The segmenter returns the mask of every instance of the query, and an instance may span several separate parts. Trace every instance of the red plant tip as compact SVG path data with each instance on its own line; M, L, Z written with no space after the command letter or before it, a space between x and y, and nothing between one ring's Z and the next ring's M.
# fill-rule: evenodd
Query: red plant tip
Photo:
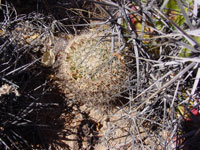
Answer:
M199 116L199 112L197 108L193 108L191 112L193 115L198 116Z

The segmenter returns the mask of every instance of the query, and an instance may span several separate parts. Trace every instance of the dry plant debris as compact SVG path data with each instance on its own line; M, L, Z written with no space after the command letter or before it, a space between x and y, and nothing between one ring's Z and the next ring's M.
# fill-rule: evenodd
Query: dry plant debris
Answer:
M37 5L43 4L45 12L50 13L56 10L57 15L53 16L55 12L47 16L37 13L33 13L25 15L17 15L17 11L9 2L1 3L4 17L1 23L0 40L0 78L1 102L0 143L3 148L10 148L23 149L23 147L42 149L142 149L184 149L188 150L198 149L199 133L199 81L200 75L199 62L199 4L198 0L188 0L184 1L178 0L144 0L140 1L126 0L67 1L71 4L67 5L65 0L51 1L56 6L50 6L51 2L46 0L45 3L39 1ZM41 141L29 140L25 131L19 132L22 126L26 129L33 125L37 130L31 133L31 138L40 137ZM61 30L66 35L73 31L76 36L68 38L56 36ZM54 133L55 139L51 139L45 130L55 131L51 129L57 128ZM96 26L95 31L79 30L91 25ZM53 92L56 85L60 92ZM65 102L60 96L65 93ZM57 14L62 11L63 17ZM49 125L44 129L42 125ZM16 96L18 91L20 95Z

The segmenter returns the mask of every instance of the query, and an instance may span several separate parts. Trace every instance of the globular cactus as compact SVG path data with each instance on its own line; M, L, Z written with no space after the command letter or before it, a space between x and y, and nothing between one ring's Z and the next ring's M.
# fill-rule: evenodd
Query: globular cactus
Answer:
M128 72L124 61L125 53L127 52L127 48L122 52L117 52L118 48L122 45L114 41L115 47L111 54L111 37L105 35L101 32L97 33L91 32L86 32L72 38L69 41L64 51L60 52L58 60L60 65L57 74L57 78L61 80L56 81L59 86L66 95L67 97L84 103L103 104L107 104L112 100L112 96L120 91L121 88L128 75Z

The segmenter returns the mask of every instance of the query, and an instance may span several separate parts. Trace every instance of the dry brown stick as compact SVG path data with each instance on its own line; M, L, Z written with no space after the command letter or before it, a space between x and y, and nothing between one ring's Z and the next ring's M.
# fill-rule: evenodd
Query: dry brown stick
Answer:
M158 94L165 88L172 84L174 82L189 70L197 64L194 62L193 62L190 64L181 71L168 82L164 84L161 88L154 93L141 104L136 108L136 111L140 108L146 103L153 98Z

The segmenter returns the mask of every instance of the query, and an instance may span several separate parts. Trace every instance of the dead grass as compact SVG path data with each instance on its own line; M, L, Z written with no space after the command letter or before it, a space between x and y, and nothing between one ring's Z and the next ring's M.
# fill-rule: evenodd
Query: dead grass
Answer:
M18 140L29 147L38 145L42 148L61 149L86 149L89 145L91 150L99 147L105 149L189 149L191 144L195 145L199 136L198 122L199 104L199 36L198 4L196 0L187 5L187 2L177 0L176 6L178 18L183 18L185 23L172 19L176 18L167 3L160 3L156 1L119 1L103 0L99 1L91 1L71 2L70 8L60 1L51 3L58 4L50 7L50 1L45 4L46 13L51 15L45 16L38 11L25 15L19 15L13 6L6 2L2 4L3 18L1 23L0 54L0 89L4 99L0 101L1 108L9 108L6 102L6 98L19 105L24 121L20 123L17 118L22 115L17 113L10 116L12 112L1 110L5 112L9 112L8 116L1 115L5 122L16 126L24 123L29 127L29 118L34 124L39 118L42 123L50 122L49 127L56 124L65 128L60 128L54 132L55 139L45 139L49 134L38 135L41 131L49 131L53 128L37 128L33 134L37 134L40 138L45 137L43 141L51 141L45 143L36 141L30 144L24 130L22 134L18 134ZM12 144L20 150L20 143L11 141L1 135L0 141L5 148ZM31 102L25 106L21 107L16 90L23 96L23 100L27 99L33 101L35 107L31 107ZM11 129L0 122L0 135L10 134ZM53 10L57 10L65 15L56 16ZM51 93L52 87L56 86L57 93ZM61 98L57 98L65 93L65 101ZM63 106L58 112L54 107ZM12 122L6 121L9 117L14 118ZM74 35L66 38L69 33ZM194 115L194 108L198 113ZM40 118L35 117L39 113ZM54 109L56 113L51 113Z

